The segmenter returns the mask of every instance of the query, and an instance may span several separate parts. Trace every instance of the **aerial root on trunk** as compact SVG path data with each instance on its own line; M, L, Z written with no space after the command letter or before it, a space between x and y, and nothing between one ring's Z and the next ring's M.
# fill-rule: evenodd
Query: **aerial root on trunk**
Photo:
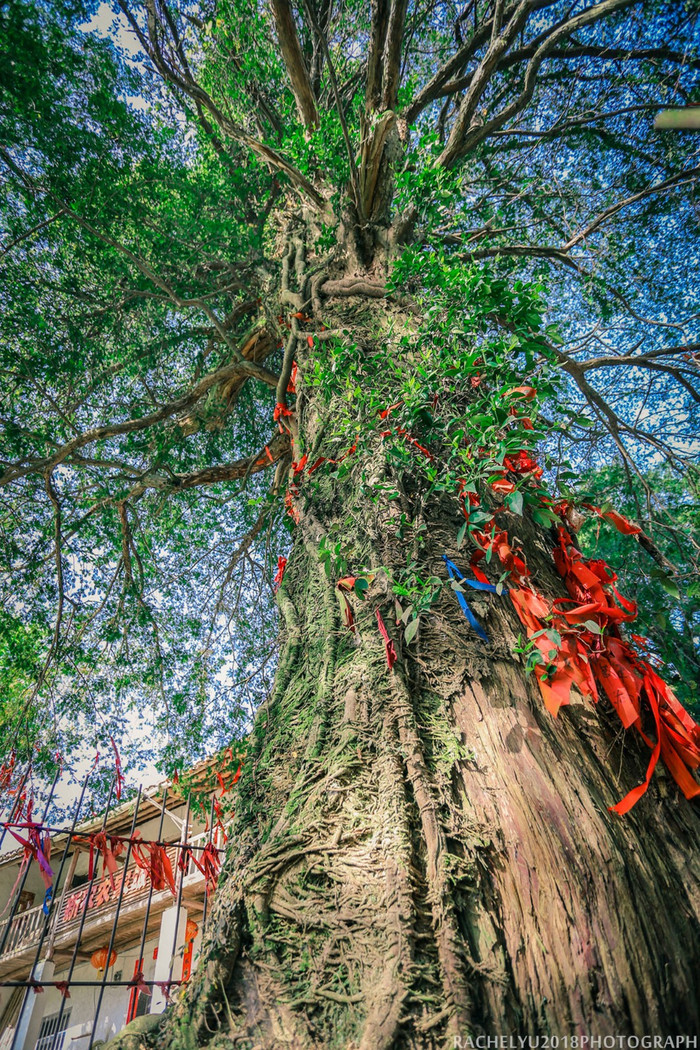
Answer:
M411 694L401 669L397 666L392 682L392 700L398 734L408 779L412 787L419 815L426 855L425 874L433 920L433 928L437 945L449 1019L449 1027L455 1033L466 1030L470 1014L467 977L458 946L461 939L445 865L448 854L447 842L438 816L439 798L428 771L411 701Z

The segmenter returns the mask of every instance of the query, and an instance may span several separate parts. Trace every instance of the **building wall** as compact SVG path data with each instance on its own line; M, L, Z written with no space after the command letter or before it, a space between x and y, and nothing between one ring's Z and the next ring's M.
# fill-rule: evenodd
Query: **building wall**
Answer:
M166 911L151 913L156 929L149 928L142 964L145 980L166 978L176 925L178 946L173 959L172 978L178 981L182 976L186 911L180 911L179 922L175 923L176 910L169 894ZM65 945L59 938L55 972L46 978L45 990L39 994L29 991L23 1017L31 1016L31 1023L14 1050L34 1050L41 1019L57 1014L61 1008L62 996L52 983L67 980L69 968ZM61 1045L64 1050L88 1050L100 989L96 987L72 987L63 1012L70 1011L69 1022ZM126 1022L132 990L124 985L117 987L105 987L95 1034L95 1041L107 1041L119 1032ZM140 948L140 934L131 924L126 941L124 925L119 921L113 949L118 953L115 963L108 973L108 981L119 979L127 982L133 978ZM66 859L60 884L55 889L54 915L62 916L72 895L88 886L89 852L81 849L78 854L71 883L64 896L64 885L72 866L70 854ZM3 856L0 865L0 913L14 896L21 855ZM140 823L139 830L142 839L180 841L180 828L167 813L159 835L159 815ZM31 862L24 887L25 893L35 895L30 907L39 907L44 900L45 888L36 863ZM2 1016L13 994L13 989L0 987L0 1050L9 1050L14 1031L2 1032ZM83 957L73 970L71 982L101 980L101 974ZM160 1012L164 1007L163 994L158 990L141 1012ZM56 875L60 866L64 843L58 840L50 861ZM90 924L96 922L96 911L87 908L83 942L89 934ZM190 839L205 830L202 822L190 821ZM109 904L100 912L104 916L113 911L118 894L113 891ZM103 878L102 857L95 851L98 874L95 885ZM174 801L171 808L179 818L184 818L185 808ZM193 961L197 953L201 936L201 931L194 943ZM161 957L157 975L154 953L157 948ZM25 973L11 979L26 980L29 976L29 961ZM121 864L116 879L117 890L121 882ZM83 950L88 956L95 949L93 945ZM46 952L49 941L47 937L42 955ZM43 918L37 932L37 943L43 922ZM199 914L192 914L196 921L201 921ZM180 873L175 869L176 885ZM128 900L125 896L122 917ZM28 955L34 957L35 948ZM9 906L4 917L9 917Z

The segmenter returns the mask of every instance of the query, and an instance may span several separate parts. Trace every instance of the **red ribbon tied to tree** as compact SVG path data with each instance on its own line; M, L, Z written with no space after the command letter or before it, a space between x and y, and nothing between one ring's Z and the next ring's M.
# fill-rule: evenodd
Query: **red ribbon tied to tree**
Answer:
M10 833L24 848L25 859L33 858L38 863L42 879L47 890L52 886L54 874L50 865L51 844L49 832L44 830L41 824L28 819L24 824L15 825L27 831L27 838L17 834L10 826L4 825ZM28 817L31 813L31 804L30 802Z
M286 405L280 402L277 402L274 409L273 416L273 420L278 423L279 431L282 433L289 429L282 425L282 418L287 417L291 417L293 413Z
M629 520L615 510L611 509L604 510L596 506L584 503L583 506L605 520L611 523L621 533L625 535L636 535L642 533L642 528Z
M226 842L228 837L223 822L224 813L219 800L214 797L212 803L216 819L215 826L219 828L224 842Z
M524 385L511 388L503 393L503 397L511 397L518 394L518 398L522 400L533 400L537 395L537 390L531 386Z
M178 863L180 870L186 875L190 859L206 880L207 893L212 893L216 890L221 863L219 851L212 843L208 843L202 852L201 859L197 857L196 852L187 846L182 849Z
M347 595L354 594L355 583L357 578L354 576L350 576L339 579L336 584L336 592L340 601L341 613L341 618L343 625L353 631L355 630L354 623L354 613L352 605Z
M278 556L277 570L273 582L273 584L275 591L279 589L283 579L287 564L287 558L282 556Z
M0 790L5 790L11 787L13 775L16 763L16 750L12 749L8 758L0 768Z
M167 1003L171 1003L172 999L172 992L173 986L179 985L179 981L170 979L172 980L161 982L156 982L156 986L161 992Z
M648 662L637 654L630 643L620 637L618 624L635 619L636 604L622 596L615 585L617 576L602 559L584 559L565 528L559 527L559 545L554 552L555 564L569 591L570 599L556 599L551 603L528 587L512 588L510 595L519 617L543 660L534 669L545 705L554 717L562 706L569 703L571 688L575 686L584 695L597 702L600 687L609 700L625 729L635 728L651 751L645 778L611 809L619 814L626 814L647 790L658 760L662 758L671 775L687 799L700 796L700 786L689 771L700 767L700 728ZM643 723L645 712L653 723L654 738L650 737ZM557 644L551 640L551 628L556 628L561 640Z
M212 843L208 843L202 853L201 864L200 869L204 875L209 893L216 891L221 863L219 852Z
M390 637L387 630L381 615L379 608L376 608L376 617L379 631L384 641L385 653L388 670L392 670L397 658L397 655L393 640Z
M296 381L298 369L297 363L295 360L292 364L291 372L287 387L287 393L294 394L296 393Z

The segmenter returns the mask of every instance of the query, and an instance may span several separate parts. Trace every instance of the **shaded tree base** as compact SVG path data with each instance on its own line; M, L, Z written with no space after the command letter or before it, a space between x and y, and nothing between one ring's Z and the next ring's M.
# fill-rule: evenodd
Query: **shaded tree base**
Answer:
M299 543L280 597L287 635L273 700L258 714L236 816L235 836L206 932L202 961L183 997L148 1041L162 1047L336 1048L433 1050L470 1035L678 1035L699 1030L697 976L700 953L696 813L661 770L644 799L623 819L607 810L643 773L647 756L636 740L623 737L606 708L576 702L554 721L511 653L517 625L507 599L483 607L494 642L488 650L467 631L458 607L447 593L424 626L415 659L388 671L374 616L362 613L354 634L340 625L333 585ZM425 557L428 570L438 573L438 542ZM367 606L382 600L380 578L369 591ZM546 557L533 546L542 579L548 571Z

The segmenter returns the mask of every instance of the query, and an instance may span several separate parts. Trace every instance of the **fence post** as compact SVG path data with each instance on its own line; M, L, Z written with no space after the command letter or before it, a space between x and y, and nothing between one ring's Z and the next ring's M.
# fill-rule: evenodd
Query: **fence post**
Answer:
M88 1050L92 1050L97 1028L104 992L107 982L107 976L110 966L109 962L114 944L124 891L126 878L137 821L141 798L142 786L139 786L129 838L119 891L107 952L107 959L95 1011Z

